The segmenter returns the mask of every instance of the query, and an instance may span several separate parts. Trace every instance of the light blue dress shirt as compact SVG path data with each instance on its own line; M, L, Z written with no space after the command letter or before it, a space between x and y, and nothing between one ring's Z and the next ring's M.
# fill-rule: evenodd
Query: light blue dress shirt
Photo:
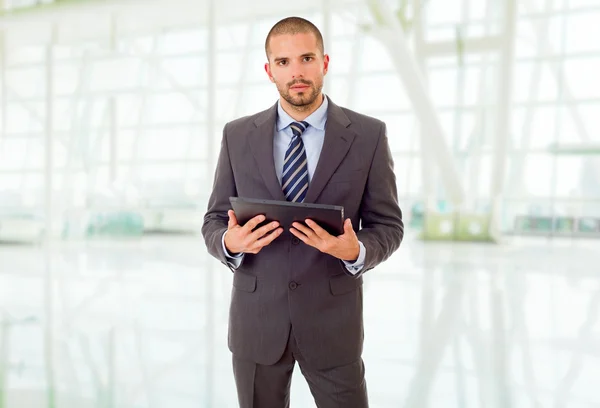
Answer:
M304 120L311 125L303 132L302 137L307 157L309 184L314 174L324 142L325 132L325 126L327 119L328 100L324 95L323 102L319 108ZM281 184L285 154L293 136L292 130L289 126L295 120L285 112L281 106L280 102L278 102L277 111L278 115L276 125L274 131L274 163L278 179ZM359 255L356 261L352 262L343 261L346 267L350 273L355 274L359 272L363 267L366 254L366 249L361 241L359 241L360 250ZM244 254L242 253L232 256L227 250L224 243L225 234L223 234L222 241L222 245L230 266L237 269L242 262Z

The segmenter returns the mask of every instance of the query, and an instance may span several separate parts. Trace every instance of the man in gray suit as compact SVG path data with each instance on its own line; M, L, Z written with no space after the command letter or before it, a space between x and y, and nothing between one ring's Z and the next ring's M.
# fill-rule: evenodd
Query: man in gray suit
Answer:
M209 252L233 272L228 343L233 355L233 367L240 406L244 408L288 408L292 371L297 361L318 407L368 408L362 351L363 341L363 274L388 258L400 245L403 235L402 213L398 205L393 163L383 122L338 106L322 92L323 79L328 70L329 56L324 53L321 32L308 20L292 17L280 21L269 32L265 45L268 61L264 68L282 97L268 110L227 123L224 129L220 154L202 231ZM258 216L240 226L228 202L231 196L342 205L347 216L342 235L332 236L311 220L295 224L287 232L275 222L256 228L265 218Z

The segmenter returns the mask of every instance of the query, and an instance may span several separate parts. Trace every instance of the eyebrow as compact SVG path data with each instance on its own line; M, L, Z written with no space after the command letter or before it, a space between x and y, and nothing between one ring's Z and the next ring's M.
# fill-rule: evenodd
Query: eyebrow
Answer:
M302 58L307 57L315 57L316 55L316 54L312 52L308 52L310 53L306 53L299 56ZM274 59L274 62L278 62L278 61L290 59L287 57L278 57Z

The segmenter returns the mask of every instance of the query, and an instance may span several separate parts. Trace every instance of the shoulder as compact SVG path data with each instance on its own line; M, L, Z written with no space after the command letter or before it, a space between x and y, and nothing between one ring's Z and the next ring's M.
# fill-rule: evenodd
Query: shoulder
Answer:
M350 120L351 122L364 124L368 126L373 126L380 127L386 124L382 121L374 117L359 113L350 109L344 107L340 107L342 110Z
M350 126L358 135L377 138L380 134L385 133L386 125L383 121L374 117L363 114L344 107L339 107L348 119L350 122Z
M247 129L249 125L251 125L257 118L261 114L254 114L235 119L230 121L226 123L224 128L227 133L235 133L241 129Z
M226 123L224 129L225 133L230 134L240 134L238 133L246 134L249 129L269 119L269 117L273 115L274 111L273 107L254 114L241 117L233 120Z

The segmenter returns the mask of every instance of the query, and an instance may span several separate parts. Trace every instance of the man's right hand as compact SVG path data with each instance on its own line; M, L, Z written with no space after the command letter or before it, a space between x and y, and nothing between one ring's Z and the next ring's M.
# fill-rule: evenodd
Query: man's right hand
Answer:
M240 226L233 210L228 210L229 219L228 224L228 229L225 235L225 245L228 251L234 254L242 252L256 254L264 247L268 245L283 232L283 228L279 228L279 223L275 221L268 224L254 231L253 231L259 224L265 220L265 216L259 215L246 222L245 226Z

